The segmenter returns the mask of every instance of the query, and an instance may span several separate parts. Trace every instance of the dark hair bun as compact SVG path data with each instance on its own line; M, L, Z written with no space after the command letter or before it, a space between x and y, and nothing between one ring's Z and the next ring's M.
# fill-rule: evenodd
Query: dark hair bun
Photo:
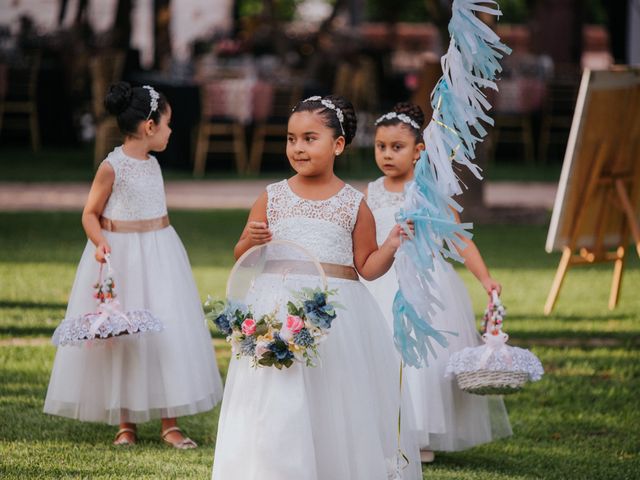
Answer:
M425 121L425 116L423 111L420 106L412 103L406 102L401 102L394 105L393 111L399 114L405 114L412 120L422 127Z
M132 95L133 92L130 84L126 82L118 82L110 87L104 102L106 110L110 113L117 116L124 112L128 108L131 103Z
M357 130L357 116L352 103L343 97L338 95L330 95L323 98L329 100L338 108L342 111L344 119L342 123L343 124L345 141L346 145L349 145L355 137Z

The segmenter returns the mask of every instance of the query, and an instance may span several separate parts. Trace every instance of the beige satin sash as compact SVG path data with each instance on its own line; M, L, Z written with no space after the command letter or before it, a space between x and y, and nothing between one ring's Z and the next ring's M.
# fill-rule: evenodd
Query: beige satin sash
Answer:
M270 260L265 263L264 273L278 273L288 268L291 269L293 274L316 274L317 270L315 264L309 261L295 260ZM325 275L330 277L358 281L359 277L354 267L345 265L326 263L319 263L324 271Z
M121 233L140 233L163 229L170 225L168 214L164 216L157 218L141 220L134 220L130 221L126 220L114 220L104 217L100 217L100 224L102 229L112 232Z

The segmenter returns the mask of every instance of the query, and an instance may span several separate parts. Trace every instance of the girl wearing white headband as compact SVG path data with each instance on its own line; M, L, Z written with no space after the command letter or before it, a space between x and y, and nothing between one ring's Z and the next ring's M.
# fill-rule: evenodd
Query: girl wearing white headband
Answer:
M406 368L406 385L415 411L422 461L427 462L433 461L433 451L452 451L464 449L512 434L504 405L501 399L473 395L460 391L454 379L444 378L444 371L450 354L466 347L480 344L481 340L475 326L475 318L465 285L449 263L445 268L437 267L435 277L439 284L445 308L430 321L435 329L457 332L458 336L450 336L448 349L438 348L437 358L421 369ZM392 111L382 116L376 121L375 146L375 161L384 175L367 186L367 202L375 218L379 243L395 224L395 214L404 204L404 186L414 178L414 167L425 147L421 129L424 123L424 115L419 106L408 103L398 103ZM389 324L393 328L392 303L399 286L395 271L391 269L384 276L366 284L378 302ZM492 279L476 245L470 240L465 240L467 247L461 253L465 260L465 265L476 277L486 291L501 290L500 284Z
M252 207L245 229L235 248L236 259L252 247L274 240L288 240L303 246L321 262L327 275L328 288L337 291L335 301L345 307L337 310L330 332L319 348L320 361L316 367L306 367L298 363L279 372L271 368L253 369L247 357L231 358L219 421L213 472L213 480L241 479L246 480L387 480L391 478L421 480L419 453L408 424L404 424L402 447L409 461L398 456L398 360L395 354L392 339L379 308L358 277L374 279L390 268L402 234L399 226L390 233L379 248L376 242L374 221L361 193L334 175L334 161L352 140L356 130L356 116L351 103L338 96L310 98L297 104L289 118L286 151L288 162L295 172L292 177L269 185ZM403 409L402 421L411 419L409 406Z
M151 86L133 87L121 81L111 87L105 99L106 109L114 115L124 136L124 144L114 149L98 167L82 217L82 224L89 239L79 264L67 311L67 318L74 318L97 308L91 291L106 255L110 254L117 297L124 311L146 310L162 322L164 329L160 332L126 335L94 341L92 345L58 347L44 408L44 412L85 421L102 422L120 426L113 443L117 445L130 445L136 443L136 424L156 418L162 418L161 438L171 446L182 449L196 447L195 442L183 435L176 423L176 417L207 411L213 408L222 397L222 385L204 315L185 249L168 219L162 174L157 159L149 152L165 150L170 136L171 108L164 97Z

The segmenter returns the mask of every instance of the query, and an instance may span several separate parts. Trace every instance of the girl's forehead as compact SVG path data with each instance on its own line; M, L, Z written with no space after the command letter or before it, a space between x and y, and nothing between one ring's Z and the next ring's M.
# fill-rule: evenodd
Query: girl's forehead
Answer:
M325 125L326 119L317 111L304 111L302 112L295 112L289 117L288 128L290 132L303 131L301 132L314 131L319 132L331 129Z
M395 124L391 125L381 125L376 128L375 137L378 139L384 139L388 141L399 140L404 140L406 141L415 139L415 136L408 126L401 124Z

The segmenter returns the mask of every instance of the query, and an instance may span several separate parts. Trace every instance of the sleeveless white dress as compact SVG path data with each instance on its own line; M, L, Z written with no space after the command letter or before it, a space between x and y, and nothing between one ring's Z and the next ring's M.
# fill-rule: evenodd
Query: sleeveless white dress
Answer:
M136 309L147 309L163 323L164 331L130 335L87 342L80 346L62 346L57 351L44 407L46 413L87 421L105 422L114 425L124 421L137 423L160 417L168 418L194 414L212 409L222 397L222 382L218 371L210 335L205 323L202 306L185 250L173 227L169 226L158 230L141 233L120 233L102 231L110 245L116 293L124 311ZM163 178L158 162L152 155L147 161L127 157L118 146L104 161L109 163L115 171L115 180L103 216L113 220L146 220L167 215ZM99 265L94 258L95 246L88 241L77 270L66 313L68 318L96 310L92 287L98 278Z
M482 344L481 338L476 328L472 304L464 284L450 263L443 263L442 267L436 266L435 277L445 309L432 319L434 328L456 332L459 336L448 336L449 347L445 349L436 344L438 359L430 360L429 366L418 369L411 367L406 368L406 384L411 397L417 428L420 447L441 451L456 451L465 449L503 437L509 436L512 432L502 398L472 395L462 391L457 386L455 378L445 378L444 373L450 354L466 347ZM394 225L396 212L403 206L404 192L389 192L384 186L384 176L368 184L367 202L375 218L378 244L382 243ZM393 329L392 305L398 286L396 273L393 267L383 276L372 282L364 282L381 307L389 325Z
M391 465L397 451L399 391L399 365L385 320L367 289L358 281L328 277L329 289L338 289L338 294L330 299L341 304L327 338L319 347L320 358L316 367L307 367L297 363L287 369L263 368L253 369L246 358L232 359L227 377L218 430L212 477L216 480L240 479L245 480L386 480L395 478ZM348 185L328 200L312 201L296 196L285 180L268 186L267 219L274 239L293 241L305 247L322 262L353 266L352 232L363 195ZM403 426L402 449L412 461L402 473L405 480L422 478L415 433ZM407 423L411 422L410 406L405 408ZM260 288L269 293L269 285L265 284ZM300 275L300 286L304 285L304 275Z

